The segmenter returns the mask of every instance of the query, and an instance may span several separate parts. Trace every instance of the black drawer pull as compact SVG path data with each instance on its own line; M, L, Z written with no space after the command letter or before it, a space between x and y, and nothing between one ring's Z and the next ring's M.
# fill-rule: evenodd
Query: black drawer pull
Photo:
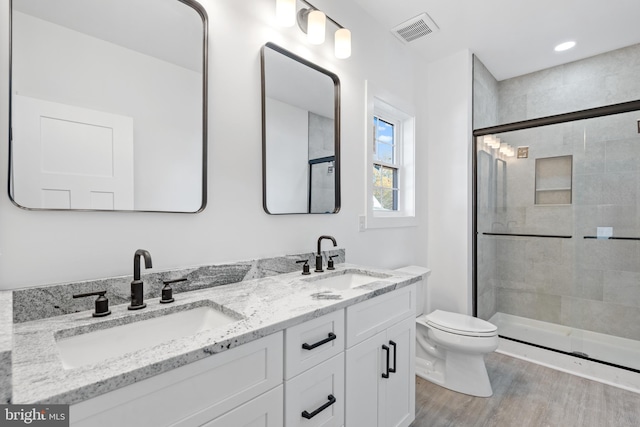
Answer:
M390 340L389 343L392 347L393 345L393 368L389 368L389 372L394 373L396 373L396 344L395 342Z
M382 373L382 378L389 378L390 366L390 350L388 346L384 345L382 345L382 349L386 351L386 373Z
M302 348L306 350L311 350L317 347L336 339L337 337L334 333L330 332L327 338L313 344L309 344L305 343L302 344Z
M323 405L319 408L310 413L306 411L306 410L302 412L301 416L307 419L310 419L314 417L327 408L332 405L336 402L336 399L332 394L328 395L328 402Z

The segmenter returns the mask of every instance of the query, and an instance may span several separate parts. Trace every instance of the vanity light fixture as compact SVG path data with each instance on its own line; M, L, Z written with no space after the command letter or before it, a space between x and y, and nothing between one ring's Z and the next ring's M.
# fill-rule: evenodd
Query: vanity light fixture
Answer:
M293 25L291 22L297 21L299 27L303 32L307 34L307 40L312 44L319 45L325 43L325 37L327 21L331 22L338 28L334 35L335 51L336 58L343 59L347 58L351 56L351 32L311 4L305 0L298 0L306 5L296 13L296 4L297 0L276 0L276 14L277 22L282 26L289 26Z
M513 157L515 154L515 149L509 144L492 135L485 135L483 138L483 143L492 149L497 149L498 153L496 154L506 157Z
M514 157L515 155L515 149L510 145L508 145L508 149L507 154L508 157Z
M491 147L494 149L499 149L501 145L501 141L500 138L496 137L493 137L492 143Z

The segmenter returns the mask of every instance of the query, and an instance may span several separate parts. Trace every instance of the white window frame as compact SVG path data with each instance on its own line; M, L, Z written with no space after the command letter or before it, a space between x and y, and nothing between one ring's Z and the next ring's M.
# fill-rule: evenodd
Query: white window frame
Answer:
M417 226L415 211L415 119L412 107L407 103L390 94L384 92L369 81L365 81L366 103L366 115L365 119L366 129L365 135L366 159L365 171L366 179L366 215L365 228L383 228ZM398 195L398 210L393 211L374 209L373 202L374 187L373 182L373 165L380 162L374 160L374 141L375 135L374 124L374 115L394 124L395 133L399 188Z

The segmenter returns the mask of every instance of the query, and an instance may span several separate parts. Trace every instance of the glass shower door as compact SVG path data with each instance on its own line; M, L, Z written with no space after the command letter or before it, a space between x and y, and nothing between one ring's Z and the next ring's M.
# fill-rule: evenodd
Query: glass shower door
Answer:
M638 111L539 126L476 137L476 289L477 315L496 324L502 337L543 347L569 354L640 371L640 282L640 137L637 126Z
M638 112L630 112L575 122L573 133L575 165L574 177L575 181L574 228L575 239L574 292L564 300L565 323L572 327L571 337L572 351L581 356L640 371L640 296L640 135L638 131Z

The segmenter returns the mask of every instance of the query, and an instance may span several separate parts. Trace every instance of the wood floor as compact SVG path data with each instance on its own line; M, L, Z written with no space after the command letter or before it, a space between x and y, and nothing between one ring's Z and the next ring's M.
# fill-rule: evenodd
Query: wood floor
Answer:
M636 427L640 426L640 394L630 392L497 353L491 353L485 359L494 394L491 398L478 398L450 391L420 378L416 381L416 419L410 427L443 427L447 426L464 427L488 426L511 427Z

